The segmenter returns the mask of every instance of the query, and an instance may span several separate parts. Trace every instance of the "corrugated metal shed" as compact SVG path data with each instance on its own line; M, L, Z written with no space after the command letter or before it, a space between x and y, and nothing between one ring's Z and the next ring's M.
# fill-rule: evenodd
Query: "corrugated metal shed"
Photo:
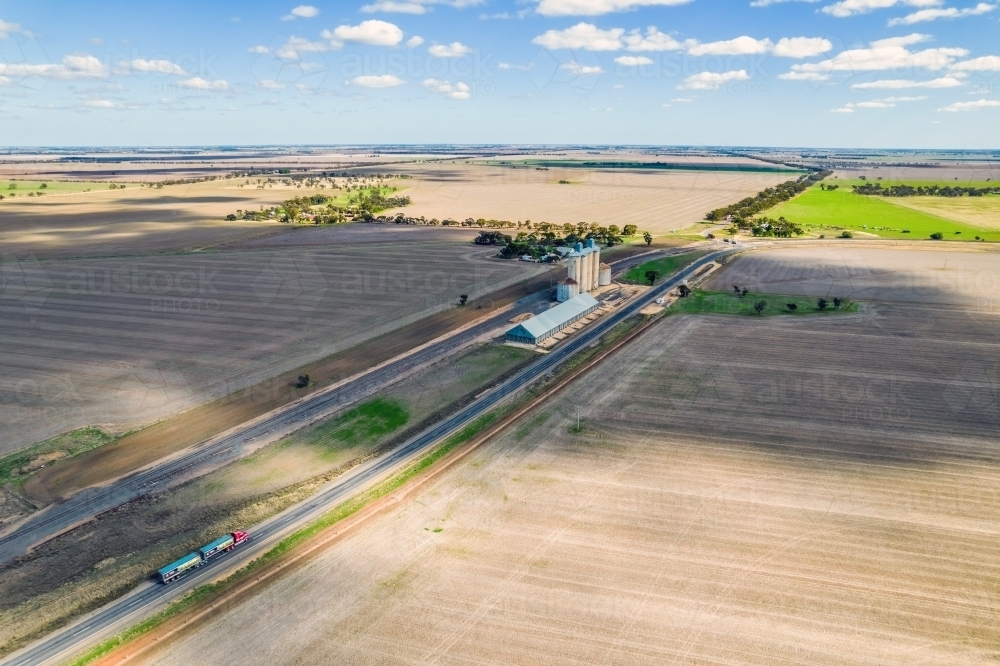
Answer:
M535 344L549 337L596 310L600 304L591 294L584 293L524 322L507 332L506 337L510 341Z

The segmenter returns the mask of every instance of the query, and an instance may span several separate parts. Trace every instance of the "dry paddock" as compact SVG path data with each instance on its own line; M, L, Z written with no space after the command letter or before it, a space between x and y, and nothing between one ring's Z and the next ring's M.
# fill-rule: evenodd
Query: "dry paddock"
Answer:
M144 425L291 370L456 305L461 293L475 299L542 270L533 265L490 258L496 251L450 240L349 244L332 240L319 247L279 247L164 255L68 260L25 260L3 265L7 275L15 276L0 296L0 345L5 351L0 362L0 454L88 424L106 425L115 430Z
M951 296L931 286L900 292L895 280L925 259L911 252L881 250L823 264L820 250L762 253L735 261L718 279L755 274L762 290L790 292L787 273L813 273L801 288L814 297L847 290L859 260L883 266L865 279L871 303L857 314L811 318L669 317L527 421L479 451L396 512L382 517L315 560L144 660L162 665L227 659L237 644L245 661L257 664L884 664L888 663L985 664L1000 660L1000 483L997 315L976 309L975 274L985 269L967 256ZM581 407L583 432L573 429L577 406Z

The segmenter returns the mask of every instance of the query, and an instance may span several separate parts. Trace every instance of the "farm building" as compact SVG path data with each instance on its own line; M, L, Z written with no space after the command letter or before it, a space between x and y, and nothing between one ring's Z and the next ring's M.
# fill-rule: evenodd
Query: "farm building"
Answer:
M585 292L543 313L521 323L506 333L507 341L529 344L536 344L554 335L563 329L595 311L601 305L596 299Z

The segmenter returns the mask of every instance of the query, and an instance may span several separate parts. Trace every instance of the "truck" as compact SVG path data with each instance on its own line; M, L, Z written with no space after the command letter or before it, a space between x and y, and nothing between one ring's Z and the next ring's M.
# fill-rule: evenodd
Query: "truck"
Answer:
M170 564L158 570L158 577L163 584L169 583L179 578L190 570L202 566L212 558L217 556L221 553L228 552L248 541L250 534L245 531L234 531L207 544L195 552L190 553Z

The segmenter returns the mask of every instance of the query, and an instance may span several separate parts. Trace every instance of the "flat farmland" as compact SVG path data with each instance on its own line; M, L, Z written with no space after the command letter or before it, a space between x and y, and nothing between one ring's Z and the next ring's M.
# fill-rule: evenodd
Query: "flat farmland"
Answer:
M667 318L541 410L442 476L408 504L376 519L320 556L143 659L146 663L175 664L224 659L238 643L251 663L634 664L988 664L1000 659L1000 495L1000 456L994 443L1000 418L996 395L999 319L968 306L977 296L973 287L958 286L962 298L893 301L897 283L891 280L860 313L833 317L761 318L680 315ZM801 263L804 258L775 252L763 256L770 262ZM761 289L788 292L787 284L762 280ZM724 269L727 281L747 257ZM898 267L914 253L899 250ZM579 405L583 428L574 427Z
M403 211L408 215L442 219L478 218L559 223L595 222L622 226L633 223L644 229L658 234L684 228L703 220L710 210L732 203L775 184L795 178L797 174L719 171L602 170L579 168L554 168L539 171L535 167L450 163L427 163L396 167L392 172L411 175L412 179L404 182L405 192L414 202Z
M170 185L158 189L129 184L123 189L110 190L107 183L88 183L91 192L57 192L38 198L19 197L0 201L0 245L5 255L63 258L151 253L204 247L288 228L273 222L225 221L225 216L239 209L254 209L275 205L297 190L286 188L261 190L250 187L238 188L233 180L218 180L180 185Z
M952 198L948 197L895 197L886 199L896 205L984 229L995 231L1000 230L1000 195Z
M469 294L472 300L542 271L537 265L491 259L495 251L464 242L440 241L221 251L117 258L18 261L3 266L9 280L0 300L0 345L5 349L0 368L0 452L6 452L85 425L101 425L117 431L146 424L260 382L454 306L460 294Z

